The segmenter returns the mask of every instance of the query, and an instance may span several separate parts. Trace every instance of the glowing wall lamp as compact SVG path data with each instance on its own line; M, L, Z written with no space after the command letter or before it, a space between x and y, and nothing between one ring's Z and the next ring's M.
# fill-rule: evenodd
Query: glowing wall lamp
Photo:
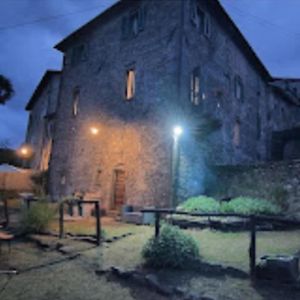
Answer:
M97 135L99 133L99 129L97 127L93 126L91 127L90 128L90 133L93 135Z
M21 146L18 150L18 152L17 152L19 157L23 159L27 159L31 157L33 153L32 148L26 145Z

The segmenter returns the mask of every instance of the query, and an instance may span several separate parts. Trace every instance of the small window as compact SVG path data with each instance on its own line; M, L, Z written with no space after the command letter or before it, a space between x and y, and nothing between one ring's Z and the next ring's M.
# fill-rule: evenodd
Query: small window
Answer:
M203 32L205 36L210 37L211 33L211 19L209 15L207 14L205 14L204 21L204 32Z
M233 134L233 145L236 147L240 146L240 130L241 124L239 120L236 120L235 125L234 123Z
M192 72L190 82L190 96L191 102L195 105L199 105L201 101L206 99L205 88L205 84L203 76L201 75L201 71L199 67L196 67Z
M131 33L133 36L137 36L139 32L139 20L138 11L136 11L130 15L130 20L129 18L130 25L130 29Z
M146 12L145 7L142 6L138 9L133 11L128 15L123 17L122 22L122 38L125 39L137 36L140 32L144 30L145 26Z
M72 112L73 116L76 117L78 115L79 109L80 91L79 88L75 88L73 93L73 97Z
M199 4L200 3L195 0L191 0L191 21L194 26L203 34L208 37L211 35L211 20L210 15L203 11L200 6Z
M200 85L201 84L200 79L200 68L198 67L194 69L191 75L191 89L190 94L191 102L195 105L199 105L201 96Z
M134 98L135 94L135 70L133 69L128 69L126 73L126 82L125 99L128 100L132 100Z
M235 77L234 86L235 98L239 100L243 100L244 96L243 85L241 78L238 76Z

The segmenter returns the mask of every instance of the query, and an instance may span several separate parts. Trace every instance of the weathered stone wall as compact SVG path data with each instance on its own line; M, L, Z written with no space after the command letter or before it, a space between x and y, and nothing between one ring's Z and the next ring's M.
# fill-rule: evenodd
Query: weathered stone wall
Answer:
M113 170L122 169L126 172L126 203L140 206L149 205L169 206L171 193L172 145L172 127L178 124L183 125L185 137L180 137L177 186L177 194L180 199L205 191L206 160L220 164L244 164L268 159L270 135L275 125L281 128L292 126L298 111L293 112L294 107L287 107L286 103L278 99L262 76L246 57L241 49L206 5L206 1L199 1L204 11L209 12L212 25L209 38L200 34L190 22L190 1L161 0L124 1L103 18L92 23L65 45L65 62L63 70L50 173L50 185L51 195L56 198L75 193L95 193L103 200L105 208L113 208ZM134 37L122 39L123 17L131 13L140 4L146 5L146 27ZM200 143L195 143L193 119L201 120L204 113L220 120L222 127ZM190 104L190 78L192 70L198 65L205 81L204 99L198 107ZM132 101L124 101L125 75L128 68L134 68L136 73L136 95ZM86 53L85 58L75 66L71 58L74 47L85 45ZM237 74L242 79L244 90L243 101L234 98L234 81ZM80 90L79 111L76 117L72 115L74 89ZM233 144L233 131L237 119L240 123L240 142L238 146ZM93 125L99 129L98 135L92 136L88 130ZM282 105L291 118L277 116L282 112Z
M210 187L210 194L220 198L243 196L259 197L274 201L286 208L288 214L295 215L300 218L300 160L294 160L292 161L286 161L260 164L249 166L221 167L215 169L216 180L214 182Z
M192 24L190 11L193 1L185 1L185 8L184 13L185 17L184 28L182 74L182 102L190 105L190 109L195 113L207 113L221 121L222 127L211 137L212 143L210 151L212 155L212 162L219 164L245 164L257 161L264 161L270 158L272 132L294 127L300 120L300 108L286 102L274 92L272 88L251 61L244 56L246 50L242 49L237 39L233 39L227 25L221 18L217 18L215 13L205 1L199 1L202 10L210 15L211 29L208 37ZM190 78L195 67L200 67L201 77L200 83L203 94L203 98L198 106L192 105L190 99ZM240 77L243 84L243 99L237 100L234 94L234 83L236 76ZM233 144L234 127L238 119L240 126L240 142L238 146Z
M36 101L30 112L28 125L26 137L26 143L32 147L34 153L34 157L30 162L30 168L37 170L46 169L48 168L49 156L50 156L52 139L51 132L51 123L54 120L47 118L55 113L57 105L60 81L60 74L52 74L47 84L42 91L40 95Z
M180 1L145 1L146 17L145 29L136 36L125 40L121 38L122 17L131 11L136 3L132 2L121 9L106 22L93 27L67 49L64 69L62 75L61 89L51 164L50 179L51 195L56 198L78 192L97 194L103 201L104 208L113 208L113 178L114 170L120 168L126 172L126 203L141 206L148 205L169 206L171 181L170 182L173 115L171 107L177 100L178 36L178 19L180 15ZM136 72L136 95L132 101L124 101L125 78L126 70L132 66ZM88 47L87 59L73 67L70 62L71 48L81 43L86 43ZM72 96L75 86L80 89L79 113L76 117L72 116ZM95 126L100 130L97 136L90 135L89 126Z

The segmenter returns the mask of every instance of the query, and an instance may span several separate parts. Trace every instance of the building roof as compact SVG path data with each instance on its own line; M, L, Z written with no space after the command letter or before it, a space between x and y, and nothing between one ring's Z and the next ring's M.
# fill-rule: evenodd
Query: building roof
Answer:
M206 2L216 16L218 21L224 24L223 28L228 32L236 43L239 48L243 51L248 59L258 70L266 80L271 80L272 78L269 72L250 45L241 32L227 13L226 11L218 0L211 0ZM129 4L133 4L137 2L136 0L119 0L119 1L100 14L84 25L69 35L60 42L54 47L58 50L64 52L70 43L75 40L83 34L88 30L102 22L105 22L111 15L116 13L124 7Z
M136 0L120 0L115 3L115 4L111 6L103 12L102 12L98 15L82 26L80 27L57 44L53 47L56 49L63 52L69 44L71 42L83 34L88 30L97 24L101 23L101 21L104 22L113 13L117 11L123 7L125 7L125 4L134 3L136 3Z
M36 102L44 89L47 85L49 81L53 75L57 75L61 74L61 71L57 70L47 70L44 74L42 78L32 95L30 99L25 108L28 111L32 110Z

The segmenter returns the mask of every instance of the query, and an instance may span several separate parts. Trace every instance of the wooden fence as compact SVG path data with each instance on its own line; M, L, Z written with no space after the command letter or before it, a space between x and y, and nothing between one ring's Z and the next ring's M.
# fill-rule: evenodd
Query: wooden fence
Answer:
M243 219L248 219L250 222L250 234L249 257L249 261L250 273L251 277L255 278L256 258L256 227L260 222L264 222L273 223L273 222L286 224L292 226L296 228L300 228L300 222L288 219L281 217L261 216L253 215L246 215L231 213L226 214L222 213L190 213L179 211L172 209L146 209L141 212L148 213L155 213L155 237L158 237L160 233L160 225L161 215L165 214L174 215L183 215L197 217L218 217L222 218L235 217Z

